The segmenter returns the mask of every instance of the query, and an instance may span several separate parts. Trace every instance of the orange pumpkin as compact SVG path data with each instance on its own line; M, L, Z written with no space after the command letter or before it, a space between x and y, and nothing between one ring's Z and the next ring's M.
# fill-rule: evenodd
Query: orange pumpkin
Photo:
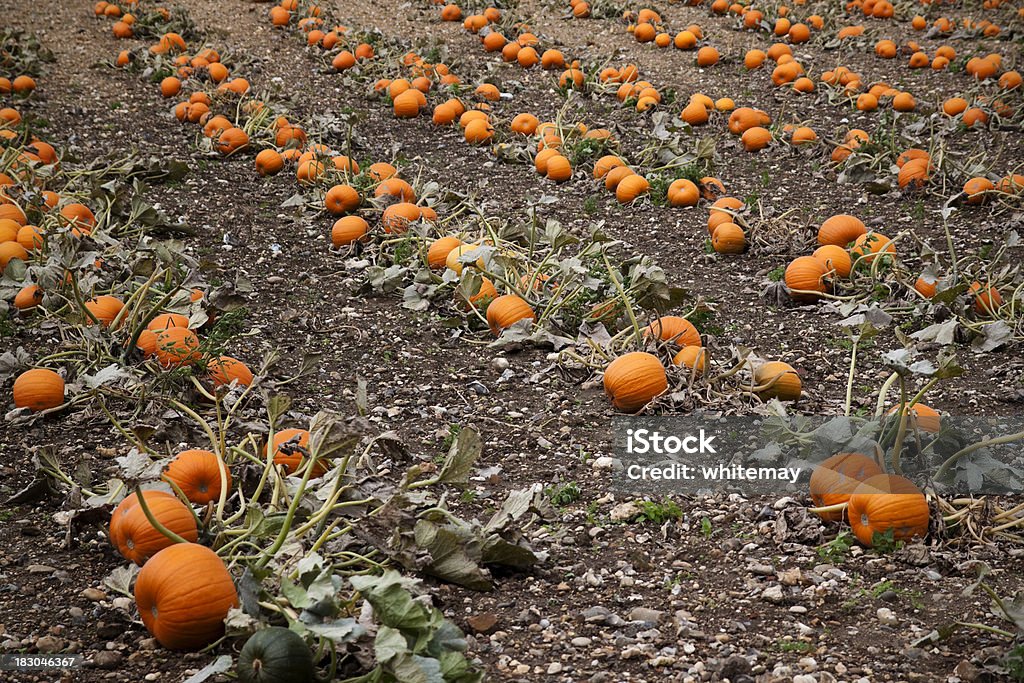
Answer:
M737 225L730 222L719 224L715 229L712 236L712 244L713 248L717 253L728 254L738 254L743 252L746 248L745 232Z
M231 576L222 560L210 549L194 543L175 544L160 551L142 568L136 580L134 595L139 613L147 629L165 648L173 650L195 650L206 646L218 639L224 632L224 620L229 610L239 604L237 593Z
M38 368L25 371L18 376L13 385L13 397L16 408L28 408L33 411L41 411L57 407L64 403L64 396L65 384L63 378L53 370Z
M124 306L123 302L115 297L107 295L101 295L89 301L85 302L85 307L99 322L102 326L107 327L113 324L118 315L122 310ZM91 318L86 324L92 324Z
M683 366L700 374L704 373L706 362L706 351L702 347L696 346L685 346L673 357L673 364L677 366Z
M42 303L43 297L43 291L41 287L34 285L27 285L21 289L15 297L14 302L15 308L21 311L25 311L33 308Z
M213 452L206 450L187 450L180 453L168 464L163 473L162 478L173 483L193 503L202 505L219 500L222 489L221 472L224 478L223 489L231 492L231 475L227 467L218 461L217 457Z
M162 549L176 543L151 525L141 504L129 508L120 520L117 531L119 535L117 547L122 556L140 566ZM146 504L154 519L167 529L188 541L195 542L198 538L198 531L195 518L191 510L174 496L154 496L145 490L143 494Z
M778 361L762 363L754 372L754 379L758 396L766 401L772 398L776 398L782 401L795 401L800 398L802 390L802 384L799 376L793 367L784 362Z
M233 127L222 131L217 137L215 143L215 149L223 155L230 156L248 147L249 143L249 135L243 130L237 127Z
M189 318L185 315L174 313L165 313L155 316L147 326L147 330L154 331L176 327L180 327L189 328Z
M839 277L849 277L852 267L852 263L850 255L844 248L834 245L825 245L820 247L813 253L813 257L819 260L825 267L827 273L833 273Z
M900 476L885 474L878 474L867 479L856 488L850 497L847 513L853 533L862 544L868 547L873 545L875 534L883 534L891 531L894 540L904 541L927 535L930 515L929 505L923 493L910 481Z
M671 206L696 206L700 198L700 191L696 184L689 180L684 178L680 178L672 182L668 188L666 198Z
M685 318L678 316L662 316L649 324L644 330L643 335L644 339L656 338L663 341L674 343L680 346L695 346L700 347L702 343L699 332L693 324Z
M857 238L851 250L851 255L855 262L859 260L869 264L880 255L887 254L895 255L895 246L889 238L877 232L869 232Z
M814 301L818 299L817 293L824 293L826 289L825 279L826 271L825 263L812 256L802 256L795 259L787 266L784 276L784 280L791 297L797 301Z
M429 268L435 270L446 268L446 262L449 255L452 251L463 245L462 239L452 236L445 236L432 242L427 254L427 260Z
M273 441L274 454L273 459L275 465L283 466L289 475L295 474L304 460L305 452L309 445L310 433L303 429L290 428L275 433ZM316 477L322 476L327 471L327 467L322 459L318 459L311 476Z
M270 149L266 149L259 152L256 157L255 163L257 171L260 176L268 176L273 175L281 171L284 165L284 160L281 154L275 150Z
M908 408L913 422L920 430L931 433L939 433L941 426L941 418L939 412L924 404L918 403ZM899 406L895 406L886 413L892 415L896 414Z
M654 355L644 352L631 352L617 358L611 362L605 371L603 381L605 393L609 396L616 408L624 412L635 413L644 407L654 398L666 390L668 385L665 370L660 360Z
M109 525L108 538L111 545L116 547L123 542L123 536L120 529L121 523L130 510L138 505L137 494L133 492L122 500L112 513ZM176 498L173 494L160 490L146 490L142 492L146 498L147 504L157 497L161 497Z
M834 245L845 248L848 244L867 232L867 228L861 220L854 216L846 214L839 214L826 219L819 228L818 235L818 242L822 245Z
M195 333L186 327L172 327L166 329L154 330L155 347L153 353L161 365L167 368L191 365L200 359L199 340Z
M983 284L978 281L974 281L967 292L974 298L974 309L980 315L984 315L993 316L1003 304L1002 297L996 288L988 284Z
M868 478L883 473L875 459L859 453L838 453L814 467L809 484L811 498L816 507L823 507L846 503L859 484ZM818 512L819 516L826 521L841 521L844 515L844 510L832 510L825 512Z
M366 236L369 230L369 224L360 216L351 215L340 218L336 221L332 227L331 236L333 246L338 247L345 246L357 241L363 240Z
M615 188L616 198L620 203L625 204L632 202L640 196L648 192L650 186L648 181L642 176L631 172L626 177L622 178Z
M360 197L356 189L348 185L340 184L330 188L325 195L324 200L324 204L327 211L335 215L345 214L354 211L359 207L360 201Z
M493 299L486 309L486 317L490 328L493 334L499 337L503 330L522 320L536 321L536 314L527 302L515 294L507 294Z
M229 356L220 356L209 363L207 368L214 385L218 387L229 385L234 381L243 386L250 386L254 377L250 369L241 361Z

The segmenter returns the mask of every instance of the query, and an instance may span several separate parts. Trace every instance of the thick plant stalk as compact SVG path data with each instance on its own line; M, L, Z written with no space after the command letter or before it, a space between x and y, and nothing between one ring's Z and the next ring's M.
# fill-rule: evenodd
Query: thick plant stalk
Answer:
M851 410L853 387L855 376L857 353L860 339L859 335L853 342L851 350L850 365L848 377L844 415L849 418Z
M164 526L154 517L145 500L140 487L136 486L134 491L139 505L151 526L170 540L176 543L190 543L188 541Z
M1024 440L1024 432L1018 432L1016 433L980 441L963 448L955 453L946 460L942 464L936 472L934 479L941 480L948 474L950 469L963 457L983 448L992 445L999 445L1021 440Z

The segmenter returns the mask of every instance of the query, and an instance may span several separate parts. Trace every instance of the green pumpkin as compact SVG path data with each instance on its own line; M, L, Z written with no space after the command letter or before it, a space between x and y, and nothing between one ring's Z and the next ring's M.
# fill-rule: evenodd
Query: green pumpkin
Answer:
M247 640L240 653L237 667L238 679L243 683L309 683L314 680L314 667L310 650L302 638L294 632L282 627L272 627L257 632Z

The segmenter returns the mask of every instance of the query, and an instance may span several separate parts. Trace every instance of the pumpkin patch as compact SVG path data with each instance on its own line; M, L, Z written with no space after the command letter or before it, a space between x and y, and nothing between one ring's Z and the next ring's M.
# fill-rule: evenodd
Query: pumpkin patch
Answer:
M602 0L500 5L424 0L346 8L304 0L210 8L103 0L83 8L14 3L0 40L0 394L5 395L4 509L14 589L33 597L32 612L14 602L0 632L19 656L82 656L86 678L234 678L240 681L582 679L874 676L886 680L980 678L1015 670L1011 583L1024 532L1016 416L1024 308L1018 221L1024 199L1020 8L1004 1L787 3L712 0L635 7ZM732 595L737 629L709 596ZM921 610L912 595L943 597ZM596 647L611 638L620 657Z

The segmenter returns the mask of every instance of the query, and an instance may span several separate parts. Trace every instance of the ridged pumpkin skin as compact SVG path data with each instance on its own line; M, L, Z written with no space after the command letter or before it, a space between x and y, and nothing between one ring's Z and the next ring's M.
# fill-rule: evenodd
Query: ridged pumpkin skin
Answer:
M295 632L282 627L271 627L255 633L247 640L240 653L237 666L238 680L242 683L309 683L315 679L315 671L311 653L305 641Z
M684 346L673 358L673 364L677 366L684 366L691 370L695 369L698 375L703 374L705 367L707 354L703 348L699 346Z
M766 401L772 398L776 398L782 401L796 401L801 397L802 383L794 368L785 362L773 361L760 365L754 372L754 381L757 386L768 385L776 376L780 378L769 387L761 390L757 393L761 399Z
M369 231L369 225L362 217L352 215L339 218L332 227L331 236L333 246L338 247L345 246L357 241L363 240Z
M734 223L728 222L720 225L715 228L712 238L712 246L717 253L728 254L741 254L746 248L746 242L744 230Z
M790 296L796 301L815 301L818 297L816 293L823 293L826 289L824 278L826 274L825 265L819 260L811 256L802 256L795 259L787 266L784 276L785 283L790 292Z
M884 254L888 254L892 255L896 253L895 246L889 238L877 232L871 232L860 236L855 240L855 244L851 249L851 255L855 262L859 259L861 262L870 264L878 255Z
M140 615L147 629L165 648L173 650L194 650L204 647L219 638L224 632L224 620L230 608L238 606L237 593L230 574L221 559L211 549L192 543L171 545L150 558L137 577L134 594Z
M816 507L830 506L848 502L851 494L863 481L882 472L877 462L871 457L858 453L839 453L827 459L815 467L810 477L809 488L811 499ZM843 509L817 513L825 521L841 521L844 515Z
M19 408L28 408L34 411L41 411L57 407L64 403L64 396L65 384L63 378L53 370L38 368L28 370L19 375L13 386L13 395L15 406Z
M452 236L446 236L438 239L431 243L427 255L427 260L429 268L433 270L440 270L446 268L446 261L451 251L463 245L463 243L459 238Z
M147 326L147 330L154 331L176 327L189 328L189 318L185 315L173 313L165 313L155 316Z
M191 330L181 327L173 327L153 331L155 342L154 354L160 364L167 368L194 364L200 358L198 337Z
M512 294L507 294L496 298L487 306L486 316L489 326L493 334L499 337L503 330L521 320L528 319L532 321L536 321L536 315L528 303L519 296Z
M644 330L643 335L645 339L653 337L675 343L680 346L695 346L700 347L702 343L699 333L695 326L686 319L678 316L663 316L650 323Z
M219 500L221 489L221 471L223 471L225 487L230 492L232 480L230 472L226 466L218 464L217 456L212 451L195 449L181 452L170 462L163 473L162 478L174 483L192 503L202 505Z
M149 523L141 504L137 504L125 513L118 526L119 537L118 550L127 559L141 566L157 552L175 543ZM155 519L169 530L191 542L198 540L198 531L192 511L174 496L153 496L148 492L143 492L146 503Z
M839 277L849 277L852 267L852 261L850 255L844 248L834 245L825 245L820 247L813 253L813 257L820 261L824 266L827 272Z
M894 540L906 540L927 535L930 512L927 500L921 491L909 480L895 475L879 474L867 479L858 486L850 497L847 513L853 533L862 544L868 547L872 546L875 533L885 533L892 528Z
M861 220L854 216L845 214L840 214L831 217L824 221L819 228L818 235L818 241L820 245L833 245L845 248L848 244L867 232L867 228Z
M115 297L106 295L101 295L85 303L85 307L99 322L103 327L109 327L113 322L124 306L123 302ZM87 317L86 324L92 324L92 320Z
M117 547L123 543L123 535L121 532L121 524L129 512L138 505L137 495L133 492L122 500L112 513L109 525L108 539L112 546ZM146 498L147 503L156 498L161 497L175 498L174 495L162 490L147 490L142 492Z
M623 412L634 413L646 406L652 399L667 389L667 377L661 361L654 355L644 352L631 352L617 358L611 362L605 371L603 382L605 392L611 399L614 406Z
M241 361L229 356L221 356L209 363L207 368L210 376L215 386L225 386L236 380L240 386L250 386L254 378L253 374L246 364Z

